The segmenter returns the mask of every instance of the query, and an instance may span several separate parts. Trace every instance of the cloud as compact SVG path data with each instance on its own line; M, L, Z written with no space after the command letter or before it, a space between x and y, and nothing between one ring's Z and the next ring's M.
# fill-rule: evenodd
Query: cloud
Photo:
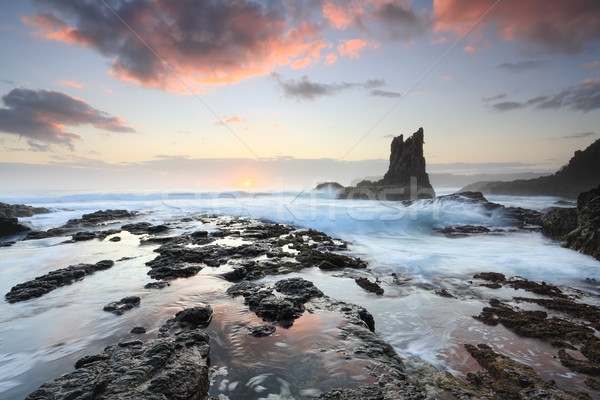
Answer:
M391 98L400 98L401 94L397 92L394 92L377 89L376 89L369 91L372 96L384 97Z
M499 111L507 111L521 108L530 107L540 110L566 108L578 111L588 112L600 108L600 79L589 79L580 84L567 87L555 94L551 95L545 95L533 97L525 102L509 101L493 104L492 107Z
M600 63L600 61L597 60L589 63L585 63L581 65L582 68L591 70L597 68Z
M243 116L235 116L215 121L215 125L222 125L235 123L244 122L247 118Z
M586 138L587 137L595 136L598 135L594 132L589 131L587 132L578 133L574 133L567 135L563 136L563 138L570 139Z
M526 106L526 104L514 101L507 101L503 102L500 102L492 105L493 108L498 111L506 111L518 109L527 107Z
M340 44L337 49L341 56L347 56L350 58L356 58L356 59L360 58L359 52L363 50L367 46L367 42L361 39L352 39L350 40L342 40Z
M475 29L483 35L488 25L493 29L494 35L508 41L516 40L527 45L531 49L546 52L572 54L582 52L586 46L600 39L600 3L596 0L574 0L570 1L558 0L503 0L499 2L463 0L434 0L433 6L434 32L439 33L449 32L458 36L470 28L475 21L483 15L494 5L493 9Z
M84 85L81 83L76 82L67 80L61 80L53 83L62 86L67 86L79 89L83 89Z
M5 79L0 79L1 82L11 85L14 85L14 81Z
M410 43L413 39L424 36L431 24L429 17L415 11L411 6L411 2L402 0L326 0L322 7L322 15L332 28L343 30L352 25L359 31L370 34L374 37L389 40L398 40Z
M502 93L503 94L491 95L493 96L484 97L481 99L485 102L487 102L494 101L506 98L507 96L506 94Z
M380 87L385 85L384 79L374 79L368 80L362 83L351 83L347 82L335 83L325 83L313 82L306 76L302 76L300 80L285 80L278 74L272 72L271 76L276 79L285 96L289 98L294 98L298 100L313 100L318 97L329 96L337 94L342 91L355 88L360 88L370 90L371 95L389 97L399 97L400 95L394 92L388 92L374 88Z
M289 98L295 98L301 100L312 100L318 97L333 95L341 91L355 86L354 84L348 83L339 83L329 84L314 82L310 81L308 77L304 76L299 80L292 79L285 81L277 74L271 74L276 78L279 85L283 90L285 96Z
M111 1L112 12L105 3L89 0L36 0L42 9L37 15L23 17L24 22L36 28L35 36L88 47L112 60L112 75L124 81L134 82L142 86L182 92L186 90L179 78L194 86L234 83L250 77L265 75L278 66L289 65L299 68L320 59L322 50L329 45L320 39L318 24L296 19L290 13L297 8L274 2L267 4L251 0L184 1L159 0Z
M472 54L476 52L475 46L474 48L472 45L468 45L463 48L463 49L465 52L470 53Z
M373 1L378 4L370 17L374 20L381 23L387 30L387 35L389 39L396 40L401 40L405 42L409 42L416 37L419 37L425 34L430 26L431 22L429 18L416 13L410 6L410 2L402 1Z
M84 101L70 96L62 92L43 90L34 90L20 88L12 90L1 98L5 107L0 109L0 132L18 135L31 140L68 146L72 147L73 140L80 139L79 135L67 130L66 126L90 125L100 129L116 132L134 132L132 128L125 125L124 121L103 111L95 109Z
M515 63L505 62L498 67L511 72L519 72L530 69L536 69L543 65L544 63L540 61L529 60L527 61L522 61Z

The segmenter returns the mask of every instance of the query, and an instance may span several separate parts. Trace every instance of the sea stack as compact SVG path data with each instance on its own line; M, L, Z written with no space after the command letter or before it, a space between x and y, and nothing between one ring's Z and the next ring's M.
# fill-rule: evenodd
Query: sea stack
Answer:
M388 170L382 179L376 182L362 181L355 187L346 187L338 198L347 199L367 199L390 200L414 200L422 198L435 198L435 192L430 182L426 169L426 162L423 154L424 134L423 128L419 128L413 135L405 140L403 135L398 136L393 139L391 144L390 163Z

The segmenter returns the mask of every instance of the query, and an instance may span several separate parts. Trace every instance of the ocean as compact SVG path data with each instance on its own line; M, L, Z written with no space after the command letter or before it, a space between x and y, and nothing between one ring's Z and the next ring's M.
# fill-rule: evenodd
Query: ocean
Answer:
M213 214L261 219L315 229L350 242L349 253L368 262L372 274L385 282L393 277L403 282L379 297L360 289L348 275L311 269L284 276L268 276L264 281L299 275L315 283L326 295L363 306L375 316L377 334L393 346L405 363L407 371L416 370L423 361L462 377L476 365L463 348L464 343L488 343L498 351L535 368L542 377L575 389L581 386L570 371L560 365L551 346L539 340L520 338L501 326L486 326L472 318L485 306L479 288L469 282L475 273L492 271L575 288L594 293L595 288L583 281L587 278L600 280L599 263L591 257L569 250L538 232L514 229L496 212L460 202L420 200L408 206L398 202L358 200L337 200L333 191L265 191L177 192L0 192L0 201L52 208L54 212L19 219L36 230L46 230L90 212L109 209L125 209L142 213L142 220L155 224L178 221L186 217ZM130 336L131 326L142 325L154 329L180 309L201 302L210 304L221 317L221 325L211 325L211 338L219 347L211 358L214 366L224 368L230 357L249 357L242 344L232 339L228 325L243 308L221 294L230 284L219 277L219 268L206 267L196 277L174 280L171 287L153 291L142 288L150 280L144 263L154 258L153 246L139 246L139 237L123 232L119 243L97 240L64 244L65 236L19 242L9 247L0 247L0 290L4 295L13 286L56 269L79 263L94 263L103 259L122 260L108 272L98 272L73 285L60 288L40 298L14 304L1 300L0 311L0 399L23 398L44 382L72 370L76 360L86 355L98 353L106 346ZM293 361L274 357L254 356L247 360L254 363L255 374L236 376L235 370L210 393L225 396L224 382L244 384L263 375L274 383L254 398L293 398L297 392L308 398L319 389L294 388ZM542 211L558 204L559 197L488 196L492 202ZM467 224L485 226L502 232L456 238L447 237L437 232L437 228ZM119 317L102 311L103 305L129 295L141 296L143 306ZM283 330L272 344L277 347L302 347L301 323L287 331ZM216 228L188 222L179 224L173 233ZM434 291L444 288L457 296L457 300L438 296ZM455 192L456 188L438 188L438 195ZM511 298L511 293L497 292L498 298Z

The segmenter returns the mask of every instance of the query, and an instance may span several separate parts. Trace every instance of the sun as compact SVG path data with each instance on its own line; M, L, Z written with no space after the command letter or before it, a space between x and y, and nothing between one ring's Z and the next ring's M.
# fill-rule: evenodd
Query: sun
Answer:
M245 187L246 186L247 187L251 186L251 181L247 180L244 182Z

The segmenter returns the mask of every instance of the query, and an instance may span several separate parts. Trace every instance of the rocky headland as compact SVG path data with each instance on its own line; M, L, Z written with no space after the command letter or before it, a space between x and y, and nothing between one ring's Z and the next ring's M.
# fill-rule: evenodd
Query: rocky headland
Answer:
M366 199L389 200L414 200L424 198L435 198L435 192L430 182L426 169L426 162L423 154L424 134L423 128L419 128L413 135L405 140L403 135L393 138L391 145L389 169L381 180L374 182L366 180L360 182L354 187L345 187L339 195L339 199ZM333 187L341 189L337 186Z
M582 192L590 190L600 184L600 138L584 150L578 150L566 165L552 175L526 180L518 180L507 182L477 182L466 186L460 191L479 191L485 194L498 194L532 196L539 195L557 196L574 199Z

